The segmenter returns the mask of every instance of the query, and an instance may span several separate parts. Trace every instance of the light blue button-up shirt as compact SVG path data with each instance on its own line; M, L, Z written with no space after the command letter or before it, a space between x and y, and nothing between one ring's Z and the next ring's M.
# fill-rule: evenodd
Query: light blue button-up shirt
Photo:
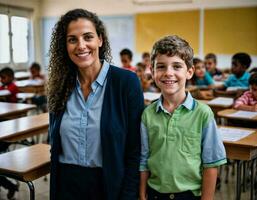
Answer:
M104 61L102 68L96 80L92 83L91 87L91 91L86 100L85 99L82 92L79 80L76 81L76 86L68 100L65 112L63 116L60 128L60 132L62 148L62 153L59 157L59 162L63 163L72 164L88 167L102 167L102 151L101 146L100 123L102 107L104 96L106 84L107 73L109 69L109 63Z

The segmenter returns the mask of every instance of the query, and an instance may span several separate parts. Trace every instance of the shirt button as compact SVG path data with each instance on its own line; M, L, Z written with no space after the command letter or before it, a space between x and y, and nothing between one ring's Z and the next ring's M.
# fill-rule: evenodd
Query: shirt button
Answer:
M172 199L176 198L175 197L174 194L170 194L169 198Z

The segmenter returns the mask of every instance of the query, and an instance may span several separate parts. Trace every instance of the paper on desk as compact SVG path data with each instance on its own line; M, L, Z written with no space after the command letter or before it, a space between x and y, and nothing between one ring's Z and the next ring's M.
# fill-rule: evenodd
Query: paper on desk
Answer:
M6 96L11 94L9 90L0 90L0 96Z
M144 99L147 100L152 101L158 99L161 95L161 93L147 92L145 92L144 95Z
M255 131L247 130L232 128L224 127L220 127L219 130L220 133L222 137L223 142L224 141L237 141L253 133Z
M246 90L249 88L247 87L237 87L233 86L235 87L229 87L225 90L228 91L233 91L242 90Z
M214 99L210 101L209 100L207 104L212 105L217 105L232 106L233 104L233 98L222 97L218 97Z
M228 115L230 116L242 118L249 118L247 119L251 118L255 118L253 117L257 116L257 112L243 111L239 111L235 112L231 114Z

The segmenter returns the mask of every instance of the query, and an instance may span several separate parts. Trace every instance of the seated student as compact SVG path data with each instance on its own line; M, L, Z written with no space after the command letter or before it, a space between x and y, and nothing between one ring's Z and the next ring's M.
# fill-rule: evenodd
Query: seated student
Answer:
M201 59L197 58L194 58L193 60L193 64L195 68L194 77L193 75L192 82L193 84L200 87L213 88L214 86L214 82L212 78L208 72L206 70L204 63Z
M221 80L222 78L222 72L218 69L217 68L217 58L215 54L211 53L210 53L206 55L204 61L205 66L210 75L216 80Z
M41 66L37 63L35 62L31 64L30 69L31 76L30 79L33 80L41 81L43 84L45 81L45 76L40 73L41 69ZM35 94L37 95L32 98L32 103L36 105L44 112L48 111L47 110L46 106L47 100L46 96L43 94Z
M151 66L150 53L148 52L144 52L142 55L142 63L146 66L145 73L145 74L149 75L147 74L151 75L151 68L150 70Z
M250 111L254 111L257 112L257 72L256 72L251 75L249 80L250 90L245 92L242 96L235 101L234 108L240 110Z
M0 77L2 85L0 86L0 90L10 90L8 91L12 94L11 95L7 97L7 102L9 102L13 103L17 102L17 98L16 95L18 92L18 88L13 81L14 81L14 72L11 68L7 67L6 67L0 70Z
M31 76L30 79L35 80L40 80L45 81L45 79L44 74L43 76L40 72L41 70L41 66L37 63L35 62L31 64L30 69Z
M133 66L131 64L133 56L133 55L132 51L126 48L124 49L120 52L120 57L122 65L123 68L134 72L136 71L136 68Z
M185 89L186 80L190 79L193 74L193 50L186 41L176 36L168 36L161 39L154 44L151 56L153 78L160 89L162 94L160 98L145 109L142 115L141 128L141 139L140 180L140 200L169 199L185 200L210 199L214 199L215 186L217 175L217 167L226 163L226 156L224 146L218 132L217 126L211 109L205 104L195 100Z
M156 92L158 91L157 88L154 87L152 78L147 76L145 72L146 70L146 66L142 63L140 62L136 64L136 73L141 83L142 88L144 92Z
M231 70L232 74L224 81L224 84L217 86L214 87L220 90L216 90L215 93L218 95L222 94L222 95L226 94L227 95L231 95L236 94L240 91L238 90L243 90L248 89L249 85L249 81L250 73L246 71L250 66L251 62L251 60L250 56L246 53L237 53L233 55L232 59L232 63ZM229 86L230 87L234 90L232 90L228 91ZM227 89L227 91L221 91Z

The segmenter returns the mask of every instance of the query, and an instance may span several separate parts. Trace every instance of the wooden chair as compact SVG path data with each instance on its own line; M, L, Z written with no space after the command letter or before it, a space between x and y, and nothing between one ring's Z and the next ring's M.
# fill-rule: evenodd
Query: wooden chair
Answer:
M21 181L27 183L30 191L30 200L35 200L35 191L34 186L32 181L33 181L43 176L47 175L50 171L50 145L44 144L39 144L27 147L9 152L0 155L0 175L1 175Z

